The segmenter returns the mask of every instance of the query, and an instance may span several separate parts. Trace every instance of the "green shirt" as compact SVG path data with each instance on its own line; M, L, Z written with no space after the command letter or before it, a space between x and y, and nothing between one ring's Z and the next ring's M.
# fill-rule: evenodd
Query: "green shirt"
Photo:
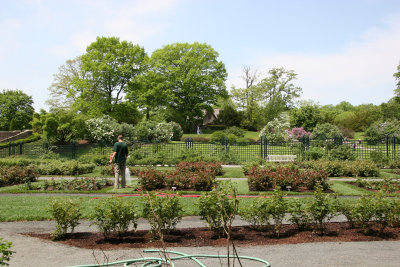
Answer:
M116 152L116 154L114 158L114 162L117 163L124 163L126 162L126 158L128 154L128 148L126 144L127 143L121 142L117 142L114 144L113 151L114 152Z

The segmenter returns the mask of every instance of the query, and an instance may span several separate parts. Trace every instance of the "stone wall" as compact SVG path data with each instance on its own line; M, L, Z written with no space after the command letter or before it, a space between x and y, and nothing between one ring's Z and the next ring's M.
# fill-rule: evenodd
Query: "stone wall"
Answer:
M0 143L7 142L11 142L17 140L26 138L32 135L32 130L24 130L23 132L19 131L8 131L10 132L2 131L0 133Z

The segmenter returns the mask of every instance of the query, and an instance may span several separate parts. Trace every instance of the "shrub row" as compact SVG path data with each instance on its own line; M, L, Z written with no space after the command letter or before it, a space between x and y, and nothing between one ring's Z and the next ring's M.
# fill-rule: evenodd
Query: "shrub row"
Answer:
M317 186L312 197L307 199L286 199L283 193L278 187L270 198L260 198L244 208L239 209L239 202L234 188L222 185L198 199L197 204L201 218L208 225L209 229L217 234L229 237L233 220L236 215L240 215L242 219L250 223L253 227L267 231L272 230L275 235L279 237L283 220L287 217L291 223L295 224L298 230L313 229L323 234L326 229L326 223L339 214L343 214L346 218L351 227L362 228L365 234L370 234L373 225L378 225L380 234L382 234L387 226L400 227L400 200L386 197L380 193L368 197L364 196L353 202L348 201L340 202L335 198L323 192L321 186ZM105 237L120 236L126 232L131 224L135 230L139 214L134 204L124 199L113 196L114 197L99 199L94 209L94 214L90 216L90 220L98 227ZM182 217L182 205L177 196L167 195L162 197L150 194L138 199L145 202L142 212L142 217L149 221L153 235L160 238L174 229ZM50 210L56 221L56 230L53 236L56 239L65 238L68 228L74 229L81 215L78 203L67 199L59 199L50 203Z
M49 181L46 179L42 185L35 186L31 186L30 190L75 190L79 191L86 190L99 190L107 186L113 185L113 181L108 180L104 178L88 177L83 178L75 178L71 180L55 180L54 178Z
M89 164L79 163L78 161L72 160L70 161L49 161L48 163L42 164L36 166L37 171L42 175L77 175L89 173L93 172L95 165L93 164Z
M176 190L193 189L197 191L210 191L215 183L215 176L222 174L222 167L221 163L216 163L196 162L192 163L188 162L180 162L175 168L175 170L168 172L159 171L153 168L149 168L138 171L137 173L139 180L139 184L143 190L149 191L158 189L167 188L171 189L173 186Z
M5 186L19 184L29 184L36 181L38 177L39 176L35 167L31 165L27 166L23 166L23 167L18 166L4 167L0 168L0 186Z
M63 160L41 159L20 158L6 158L0 159L0 168L20 167L31 166L35 168L36 172L42 175L77 175L94 172L93 171L96 165L92 163L82 163L78 161L74 160Z
M325 190L329 189L328 180L327 181L328 176L326 172L322 170L307 170L301 171L293 165L289 167L283 166L269 167L271 166L265 167L253 166L248 173L248 183L250 191L264 191L279 187L283 189L287 189L295 191L300 187L304 186L311 190L319 183L323 188Z
M95 205L93 214L89 218L93 224L97 226L106 239L115 236L119 237L128 231L130 226L136 231L138 217L140 217L136 207L130 202L118 197L111 197L99 199ZM155 237L160 237L164 234L168 233L175 228L176 224L181 220L183 208L177 196L173 196L159 197L151 194L143 198L145 203L142 212L142 217L149 221L151 227L151 231ZM81 215L79 203L70 199L51 199L49 209L56 222L56 228L52 236L54 240L65 238L69 228L73 232L74 228L79 224L79 220L82 216Z
M348 176L353 177L359 176L360 177L375 177L379 176L379 169L377 165L371 161L366 160L350 161L329 161L321 160L317 161L311 161L298 163L301 168L309 168L315 170L322 170L327 173L328 176L331 177Z

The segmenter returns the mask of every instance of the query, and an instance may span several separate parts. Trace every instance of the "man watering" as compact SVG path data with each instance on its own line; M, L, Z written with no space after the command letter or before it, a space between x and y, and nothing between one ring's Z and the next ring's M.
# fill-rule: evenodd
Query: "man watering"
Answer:
M113 147L113 151L111 155L110 154L110 159L109 161L111 165L114 159L114 176L115 174L114 188L117 189L119 188L119 177L121 174L121 188L125 188L126 182L125 174L126 162L128 155L128 148L126 144L123 140L123 136L119 134L118 138L118 142L115 143Z

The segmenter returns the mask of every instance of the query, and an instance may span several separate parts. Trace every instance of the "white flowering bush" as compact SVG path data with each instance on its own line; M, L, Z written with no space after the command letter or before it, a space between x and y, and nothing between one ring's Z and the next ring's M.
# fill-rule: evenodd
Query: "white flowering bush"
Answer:
M179 126L179 124L172 122L167 123L165 122L158 123L153 121L145 121L137 124L134 131L135 138L142 141L152 141L167 142L172 139L178 138L179 140L183 133L182 129Z
M86 124L90 141L95 142L99 142L103 140L104 141L108 143L111 143L115 141L115 139L119 125L115 120L108 116L104 116L100 118L98 118L90 119L86 121Z
M260 137L265 136L269 142L281 142L285 141L285 138L287 134L286 130L290 127L289 119L289 115L286 113L281 113L278 117L268 123L260 132Z

